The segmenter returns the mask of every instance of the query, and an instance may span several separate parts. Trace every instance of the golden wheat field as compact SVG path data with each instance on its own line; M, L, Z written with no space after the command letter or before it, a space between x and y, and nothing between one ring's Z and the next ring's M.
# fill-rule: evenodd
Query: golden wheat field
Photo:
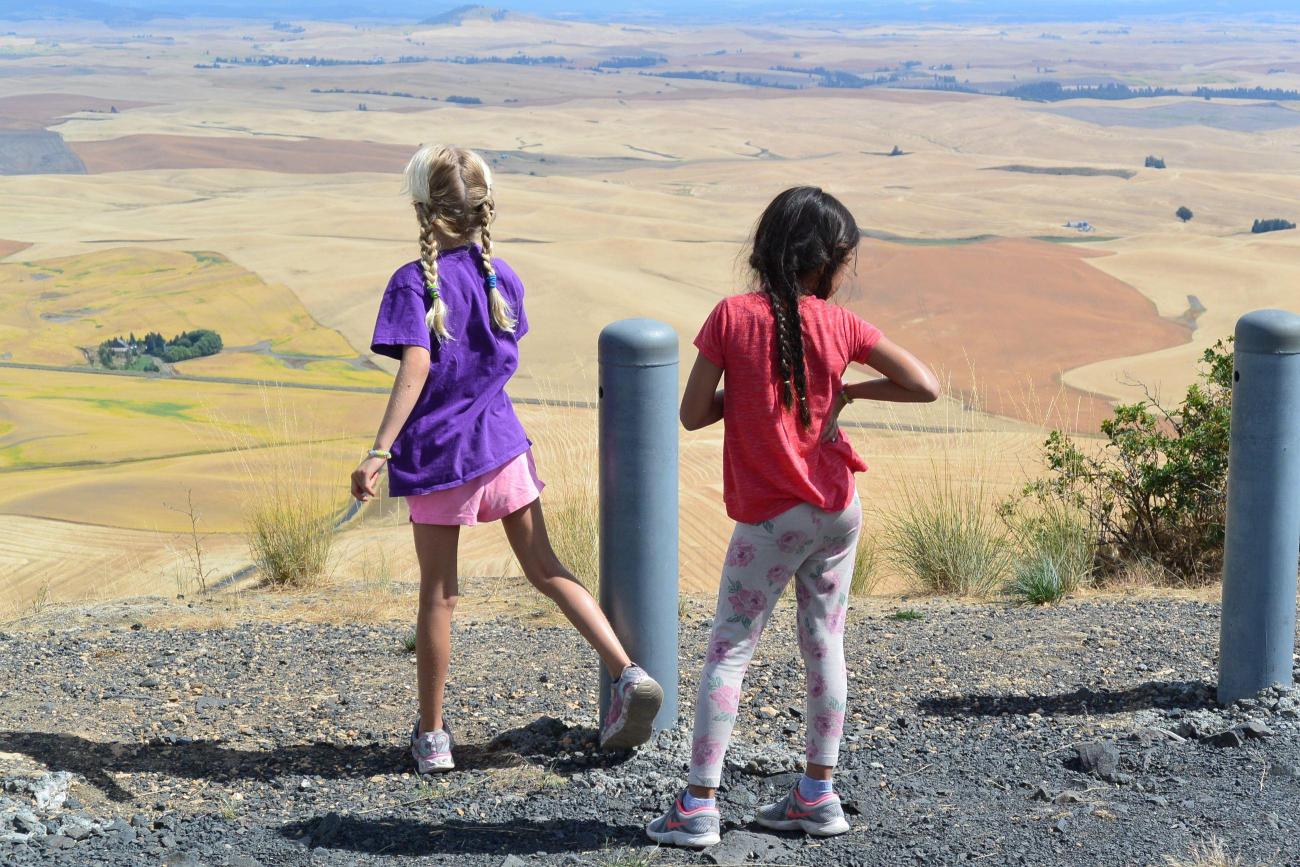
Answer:
M0 37L0 347L0 606L91 595L177 592L189 579L196 539L213 580L239 574L250 561L239 531L258 482L293 462L342 515L347 507L346 475L373 436L394 366L367 351L377 303L390 272L416 256L414 219L399 190L404 159L420 142L449 141L483 150L496 170L496 250L525 278L530 331L512 393L534 441L552 515L595 490L593 409L598 336L609 321L651 315L678 329L685 374L697 326L720 297L744 288L743 243L764 204L793 183L822 184L851 207L865 234L847 304L943 371L950 395L927 409L852 406L849 432L874 469L860 480L872 536L888 526L890 504L919 478L942 474L1000 497L1024 484L1047 425L1089 432L1117 400L1185 389L1197 358L1251 308L1295 305L1300 295L1300 232L1250 233L1255 218L1295 218L1300 194L1300 100L1173 97L1035 102L995 94L1021 83L1054 79L1135 87L1300 87L1300 25L1220 21L1005 26L641 27L470 14L449 26L297 22L299 33L252 21L153 21L147 34L76 22L26 22ZM721 507L721 430L682 435L682 584L691 591L711 591L730 526ZM333 570L338 575L415 574L403 504L380 500L341 526ZM146 376L92 370L97 345L119 335L216 329L224 350ZM465 575L515 574L499 527L467 532L461 550ZM866 76L893 69L899 80L885 87L816 87L818 67ZM929 88L946 78L982 93ZM1144 168L1147 155L1163 157L1167 169Z

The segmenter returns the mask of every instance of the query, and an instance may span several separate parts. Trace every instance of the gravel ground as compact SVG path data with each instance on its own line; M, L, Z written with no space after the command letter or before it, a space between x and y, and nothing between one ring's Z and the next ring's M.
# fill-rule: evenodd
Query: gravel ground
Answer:
M780 608L748 676L722 793L724 842L702 853L652 849L641 831L682 785L688 752L685 727L665 732L634 755L606 756L594 749L596 660L571 630L510 615L469 615L457 623L448 713L458 739L456 772L425 781L410 774L404 745L414 709L413 658L401 648L407 624L325 625L257 619L210 631L156 627L157 612L187 605L157 601L56 610L0 634L0 864L224 865L453 863L466 865L743 863L824 864L1153 865L1215 836L1248 863L1300 864L1300 692L1293 687L1223 710L1213 704L1218 607L1182 598L1090 600L1036 610L938 601L911 603L922 619L894 620L898 603L873 599L856 607L848 628L851 707L838 782L854 830L830 841L763 833L751 822L756 805L778 797L794 781L802 751L802 678L791 607ZM682 627L682 719L688 721L709 623L705 606L686 603Z

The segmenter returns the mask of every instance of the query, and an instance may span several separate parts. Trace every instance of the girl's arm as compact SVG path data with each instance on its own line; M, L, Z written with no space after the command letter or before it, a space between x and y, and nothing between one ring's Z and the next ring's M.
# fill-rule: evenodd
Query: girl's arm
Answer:
M374 441L374 450L388 451L408 420L429 375L430 363L430 351L420 346L405 346L400 364L383 418ZM352 496L364 503L375 496L375 482L385 462L382 457L366 457L351 475Z
M871 351L868 364L884 377L846 386L844 394L853 399L899 402L934 402L940 395L940 383L930 368L909 352L883 336Z
M701 354L697 354L697 358L688 379L680 406L679 418L684 428L693 431L713 424L723 419L723 400L724 390L717 388L723 373L722 369Z
M839 436L838 418L848 399L899 402L934 402L940 395L940 383L931 369L909 352L883 336L871 351L868 364L885 376L845 386L841 397L833 402L831 413L822 432L822 441L835 441Z

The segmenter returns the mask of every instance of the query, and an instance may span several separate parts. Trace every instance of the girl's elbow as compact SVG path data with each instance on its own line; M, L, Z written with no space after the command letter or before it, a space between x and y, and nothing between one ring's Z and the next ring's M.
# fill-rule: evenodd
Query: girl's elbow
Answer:
M704 425L698 418L684 410L679 413L679 419L682 426L686 431L694 431L699 429Z
M920 390L921 402L929 403L937 401L941 395L941 388L938 380L930 376L923 384Z

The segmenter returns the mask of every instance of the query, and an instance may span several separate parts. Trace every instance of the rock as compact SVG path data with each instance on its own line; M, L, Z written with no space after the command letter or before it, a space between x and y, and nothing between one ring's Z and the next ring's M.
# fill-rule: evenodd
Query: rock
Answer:
M261 863L250 857L242 855L231 855L227 861L228 867L262 867Z
M713 864L724 865L732 865L754 860L765 863L786 861L784 857L793 851L788 843L780 837L746 831L732 831L723 835L720 843L704 851L705 858Z
M75 841L68 837L63 835L54 835L46 838L45 843L46 848L52 850L71 849L76 845Z
M89 821L83 818L76 816L65 816L63 823L62 833L66 836L76 841L84 840L91 836L94 830L94 825Z
M777 710L770 706L764 706L759 708L757 712L760 717L764 719L774 719L778 714Z
M1234 728L1210 736L1204 739L1204 741L1214 746L1226 748L1236 748L1241 746L1244 742L1244 738L1238 730Z
M147 676L140 681L140 686L146 688L155 688L159 686L160 682L158 678L153 676Z
M500 863L499 867L526 867L526 862L514 855L507 855L505 859Z
M1263 738L1275 734L1265 723L1259 720L1253 719L1234 727L1245 739L1254 739Z
M1119 751L1111 744L1102 742L1094 742L1081 745L1076 750L1079 767L1085 772L1104 779L1108 779L1115 776L1118 772L1120 757Z
M330 846L334 841L342 825L342 817L336 812L331 811L319 819L312 830L313 846Z
M1056 805L1077 804L1087 802L1084 794L1074 790L1064 790L1051 801Z
M1274 762L1269 765L1268 772L1270 776L1286 779L1300 779L1300 767L1283 762Z
M1049 802L1053 800L1053 797L1045 786L1039 785L1034 791L1028 799L1045 802Z

